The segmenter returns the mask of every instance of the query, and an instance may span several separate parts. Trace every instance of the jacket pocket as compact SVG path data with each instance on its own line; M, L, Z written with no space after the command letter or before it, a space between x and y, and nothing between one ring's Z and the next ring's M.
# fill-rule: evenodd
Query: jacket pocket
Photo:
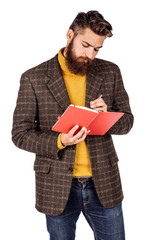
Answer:
M119 160L116 154L115 156L110 155L109 158L109 164L112 166L116 165Z
M51 168L51 165L52 163L48 161L40 160L35 160L34 167L34 171L42 173L49 173Z

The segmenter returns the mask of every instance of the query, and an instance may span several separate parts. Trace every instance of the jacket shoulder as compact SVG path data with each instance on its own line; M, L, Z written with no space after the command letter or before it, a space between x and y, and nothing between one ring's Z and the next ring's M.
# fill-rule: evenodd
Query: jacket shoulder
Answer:
M25 71L22 75L24 77L30 77L35 76L46 75L48 71L48 69L50 69L52 64L53 66L55 61L56 63L57 59L57 55L52 58L32 68Z
M106 71L117 71L115 70L119 69L118 65L110 61L105 60L97 58L94 60L94 62L95 66L100 70L102 71L104 69Z

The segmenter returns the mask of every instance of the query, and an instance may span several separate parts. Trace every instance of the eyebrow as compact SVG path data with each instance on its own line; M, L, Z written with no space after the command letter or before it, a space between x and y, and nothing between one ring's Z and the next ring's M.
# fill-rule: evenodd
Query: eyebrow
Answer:
M87 42L83 40L83 42L87 44L89 46L93 47L95 49L99 48L99 49L103 47L104 46L95 47Z

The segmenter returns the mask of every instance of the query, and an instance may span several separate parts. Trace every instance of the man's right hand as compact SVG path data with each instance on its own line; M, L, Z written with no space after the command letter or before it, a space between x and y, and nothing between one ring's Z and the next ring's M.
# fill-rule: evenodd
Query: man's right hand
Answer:
M90 131L91 130L87 130L84 126L77 134L76 131L78 130L79 126L77 125L75 126L70 130L68 134L62 133L61 136L61 142L64 146L73 145L81 142L84 141L87 135Z

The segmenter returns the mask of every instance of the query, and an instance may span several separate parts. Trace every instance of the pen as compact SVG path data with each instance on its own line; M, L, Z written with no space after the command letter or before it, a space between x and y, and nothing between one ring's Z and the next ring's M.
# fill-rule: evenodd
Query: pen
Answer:
M102 94L97 98L102 98L103 95ZM93 105L93 102L91 102L91 105Z
M98 97L101 98L102 98L103 95L102 94ZM98 112L103 112L103 110L99 110Z

